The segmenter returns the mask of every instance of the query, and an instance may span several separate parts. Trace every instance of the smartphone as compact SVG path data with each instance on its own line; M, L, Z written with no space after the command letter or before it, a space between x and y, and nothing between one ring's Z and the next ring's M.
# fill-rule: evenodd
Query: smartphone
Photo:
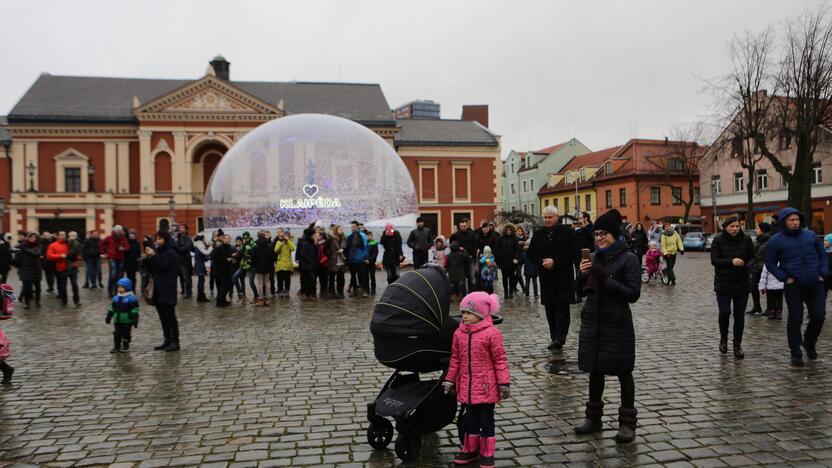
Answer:
M582 250L581 248L581 256L582 260L590 260L590 249L583 248Z

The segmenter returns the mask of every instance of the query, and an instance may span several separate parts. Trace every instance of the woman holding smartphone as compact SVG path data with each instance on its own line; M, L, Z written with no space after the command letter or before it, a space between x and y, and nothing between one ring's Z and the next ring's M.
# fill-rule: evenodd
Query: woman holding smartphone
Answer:
M634 405L635 392L633 376L635 357L635 337L632 316L629 304L635 303L640 297L641 278L640 265L637 257L630 250L620 232L622 220L620 213L614 209L597 218L594 227L595 253L590 256L587 249L583 250L580 266L582 290L587 299L581 311L581 326L579 340L578 363L581 370L589 373L589 398L586 404L585 420L574 429L577 434L587 434L602 431L603 399L605 376L612 375L618 378L621 390L621 405L619 409L619 430L615 438L620 444L634 441L637 418L637 412Z

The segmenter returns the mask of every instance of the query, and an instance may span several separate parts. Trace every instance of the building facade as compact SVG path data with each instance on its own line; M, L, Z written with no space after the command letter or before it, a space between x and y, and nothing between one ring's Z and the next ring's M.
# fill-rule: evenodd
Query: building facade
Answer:
M574 157L591 151L578 140L574 138L565 142L539 150L523 153L512 151L503 163L503 171L505 175L503 183L502 204L504 210L510 211L519 210L540 217L541 211L537 192L548 182L548 175L557 173Z
M613 208L618 209L626 220L633 223L657 220L678 223L684 216L684 207L677 196L687 190L688 181L685 175L664 172L655 164L650 162L652 158L672 158L668 140L631 139L605 160L593 180L596 193L596 212L598 217ZM694 199L688 219L699 220L701 215L698 199L699 193L698 178L695 182Z
M593 183L593 179L600 168L607 159L621 147L613 147L599 151L576 156L557 173L549 174L547 183L538 192L540 207L554 206L560 213L572 215L577 218L579 213L583 211L590 213L591 219L595 219L597 215L596 191Z
M703 220L707 231L715 232L727 216L737 215L744 226L749 226L747 211L748 202L746 185L749 175L748 170L741 166L738 152L754 147L741 141L723 141L729 134L723 133L711 147L699 165ZM807 224L819 234L832 232L832 134L827 129L822 136L816 149L812 172L813 182L812 191L812 214L806 214ZM752 196L754 225L760 222L771 222L773 215L786 206L788 195L788 183L774 168L770 161L759 153L750 157L755 159L754 187ZM779 161L787 167L792 167L796 157L796 144L792 138L781 137L778 141L771 141L768 146L774 149ZM712 199L713 187L717 196Z
M38 230L71 229L82 233L90 230L109 231L115 223L139 229L143 234L155 231L161 223L173 221L190 225L192 231L202 229L203 192L215 168L228 149L247 133L266 121L297 113L322 113L348 118L371 129L392 146L403 127L396 121L379 84L231 81L229 61L216 56L206 76L196 80L155 80L41 75L10 112L4 129L10 137L8 164L0 164L0 179L10 181L0 185L0 194L5 202L4 225L9 230ZM419 138L404 141L402 151L413 154L423 150L447 157L443 150L458 149L459 137L452 132L462 127L474 127L490 135L488 151L497 151L491 162L489 186L494 187L494 177L499 177L499 138L472 122L453 121L422 147ZM479 171L480 158L468 158L465 151L455 151L451 157L458 165L467 161ZM453 192L453 180L437 176L435 189L438 193ZM460 211L483 208L472 203L457 202ZM497 203L497 194L491 196L492 213Z
M398 107L393 110L394 116L397 119L432 119L437 120L441 118L441 109L439 103L429 100L416 100Z

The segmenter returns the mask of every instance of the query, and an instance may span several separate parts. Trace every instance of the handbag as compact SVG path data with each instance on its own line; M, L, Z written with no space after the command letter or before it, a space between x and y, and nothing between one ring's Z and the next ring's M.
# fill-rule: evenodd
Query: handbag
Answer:
M154 284L154 278L150 277L143 291L143 296L146 302L150 305L154 305L154 300L153 298L155 285Z

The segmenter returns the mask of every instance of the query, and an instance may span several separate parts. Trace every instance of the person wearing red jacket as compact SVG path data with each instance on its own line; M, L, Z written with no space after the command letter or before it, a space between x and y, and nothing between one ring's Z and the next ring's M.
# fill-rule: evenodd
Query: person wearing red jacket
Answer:
M100 245L100 249L102 256L108 258L109 268L108 292L111 298L116 294L116 282L124 276L124 262L125 256L130 247L122 226L116 225L113 229L112 234L103 240Z
M66 306L68 301L67 294L67 280L69 279L70 267L70 260L68 259L70 252L66 232L61 231L57 233L56 240L49 245L46 254L46 258L50 261L54 262L57 276L57 281L58 295L63 306ZM76 307L80 304L77 295L73 298Z

